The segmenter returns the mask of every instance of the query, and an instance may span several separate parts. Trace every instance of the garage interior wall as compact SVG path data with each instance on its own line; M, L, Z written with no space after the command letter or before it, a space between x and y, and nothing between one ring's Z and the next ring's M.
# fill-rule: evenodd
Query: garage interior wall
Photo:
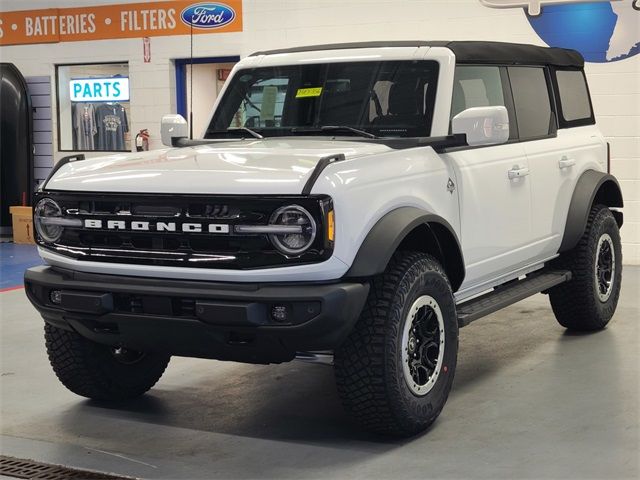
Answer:
M489 9L476 0L354 0L347 2L340 0L319 0L314 2L295 0L243 0L244 32L198 35L194 39L194 57L246 56L257 50L313 44L381 40L415 40L420 39L485 40L544 44L532 28L521 9ZM133 133L145 128L151 133L150 148L160 148L160 121L163 114L176 112L175 73L172 60L189 56L190 44L188 35L171 37L152 37L151 42L152 62L143 63L143 39L129 39L3 47L0 56L2 61L15 63L25 76L55 76L55 64L128 61L131 86L131 129ZM598 123L611 145L613 174L620 180L625 198L625 223L622 232L624 262L630 264L640 264L640 54L630 59L606 64L587 64L586 68ZM54 6L51 1L2 0L2 9L6 11ZM67 7L119 3L135 3L140 0L65 0L55 2L55 7ZM58 159L66 154L58 152L56 137L54 143L54 158Z

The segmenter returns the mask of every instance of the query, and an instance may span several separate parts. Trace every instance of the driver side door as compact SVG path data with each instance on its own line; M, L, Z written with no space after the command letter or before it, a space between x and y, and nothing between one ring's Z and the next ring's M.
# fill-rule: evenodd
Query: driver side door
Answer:
M523 145L517 141L517 127L507 74L503 67L493 66L457 66L456 71L451 116L453 117L467 108L489 106L505 106L509 112L510 128L510 140L507 144L478 147L463 147L449 151L446 156L455 170L460 207L461 240L465 256L466 278L460 292L478 289L525 266L529 259L528 251L532 233L531 214L531 186L528 160Z

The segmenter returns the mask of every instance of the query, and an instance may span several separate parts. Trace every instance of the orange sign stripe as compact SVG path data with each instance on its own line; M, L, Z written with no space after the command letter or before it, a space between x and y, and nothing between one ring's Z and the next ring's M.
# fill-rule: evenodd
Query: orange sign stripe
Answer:
M191 34L191 26L181 20L181 11L190 6L205 3L217 4L234 10L235 18L229 23L220 27L210 28L193 27L193 34L238 32L242 31L242 0L226 0L218 2L205 2L176 0L139 3L52 9L0 12L0 45L34 44L159 36L184 35Z

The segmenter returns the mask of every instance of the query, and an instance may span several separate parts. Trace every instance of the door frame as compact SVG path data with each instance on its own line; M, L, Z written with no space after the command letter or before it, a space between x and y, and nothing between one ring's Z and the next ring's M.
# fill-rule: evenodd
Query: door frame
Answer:
M176 112L186 118L187 118L188 111L187 98L187 69L190 64L208 64L231 63L236 63L240 61L240 55L235 56L209 57L174 59L176 79Z

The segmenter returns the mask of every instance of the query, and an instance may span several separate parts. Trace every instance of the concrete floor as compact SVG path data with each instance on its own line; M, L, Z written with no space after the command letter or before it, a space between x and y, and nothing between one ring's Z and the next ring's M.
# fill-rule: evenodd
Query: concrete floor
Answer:
M3 242L0 246L0 293L22 287L24 270L32 266L42 264L42 261L38 255L36 247L32 245L18 244Z
M579 478L636 479L640 477L639 397L640 393L639 322L640 267L625 267L622 299L610 328L595 334L567 334L554 320L546 298L540 294L461 330L459 363L454 388L442 415L427 434L405 441L392 441L363 433L349 421L339 405L330 368L296 363L267 367L175 358L159 384L145 397L118 408L108 408L68 393L56 380L48 364L43 345L41 321L20 289L0 294L1 348L2 454L146 478L510 478Z

